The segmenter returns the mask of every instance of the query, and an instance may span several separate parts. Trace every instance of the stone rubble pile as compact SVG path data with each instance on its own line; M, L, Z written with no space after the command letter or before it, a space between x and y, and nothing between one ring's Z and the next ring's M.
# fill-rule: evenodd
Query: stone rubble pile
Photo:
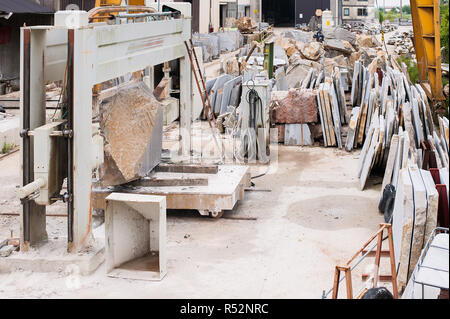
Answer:
M360 190L365 188L369 177L372 173L383 174L381 203L379 212L384 213L386 223L393 223L395 260L398 267L398 281L400 293L405 287L418 261L421 251L436 226L449 227L449 120L444 117L438 117L438 127L434 126L431 109L425 92L419 84L411 84L404 73L398 67L394 69L388 66L385 73L380 68L370 65L367 69L358 61L355 65L350 102L353 106L346 146L347 151L362 144L357 173L360 180Z
M415 50L413 42L413 33L411 32L406 32L398 33L400 32L395 32L391 37L387 39L386 43L389 45L393 45L397 48L395 48L395 53L400 56L411 57L415 54Z
M373 35L380 34L381 32L381 27L378 23L374 23L363 21L356 21L354 22L341 25L341 29L342 28L357 34L369 34Z
M382 27L385 33L393 32L394 31L398 29L398 24L393 24L386 21L382 23L384 24L383 25Z

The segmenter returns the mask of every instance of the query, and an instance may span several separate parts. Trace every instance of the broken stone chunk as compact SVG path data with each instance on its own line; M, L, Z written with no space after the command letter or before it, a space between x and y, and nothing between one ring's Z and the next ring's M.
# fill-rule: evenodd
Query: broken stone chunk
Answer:
M153 93L157 100L160 101L161 101L169 97L170 95L170 80L166 78L163 78L156 88L154 89Z
M317 123L318 119L317 97L317 93L315 90L305 89L292 89L288 91L276 91L272 92L272 104L271 115L272 123L288 124L307 123Z
M328 39L324 41L324 48L327 50L333 50L341 52L347 55L351 55L355 50L354 49L349 42L342 40L330 39Z
M240 17L235 23L237 28L242 32L249 32L257 28L257 25L255 21L253 21L250 17L242 16L244 17Z
M376 38L374 36L370 35L363 35L363 34L357 36L357 43L360 48L362 47L369 48L374 48L378 46L380 46L380 44Z
M323 47L321 43L317 42L309 42L307 43L303 43L300 47L300 51L301 53L306 59L316 61L320 59L320 58L323 54Z
M163 114L161 104L153 97L145 84L143 82L120 89L118 93L101 106L101 118L100 127L105 140L104 149L104 162L99 171L100 175L100 182L102 186L112 186L124 184L144 176L159 164L161 158L162 142L162 128Z

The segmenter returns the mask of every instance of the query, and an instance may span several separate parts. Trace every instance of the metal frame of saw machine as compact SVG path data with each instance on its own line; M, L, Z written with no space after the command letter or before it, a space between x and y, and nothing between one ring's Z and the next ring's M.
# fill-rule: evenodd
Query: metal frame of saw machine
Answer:
M105 23L81 23L76 27L63 25L25 27L21 28L21 135L22 181L24 188L29 191L22 199L23 210L21 216L21 250L26 251L32 246L46 240L46 206L57 200L63 200L67 203L68 225L68 252L78 252L83 248L91 237L92 219L92 179L93 165L96 149L93 142L92 125L92 89L94 85L171 60L180 59L180 84L181 88L180 105L180 153L184 156L189 156L191 148L190 134L191 128L191 70L184 44L191 36L191 17L182 16L177 18L154 19L146 22L128 23L128 18L120 24L109 25ZM39 164L45 149L34 152L35 142L42 131L47 133L47 139L41 139L49 150L47 173L53 166L50 162L63 158L61 165L66 166L67 190L65 196L47 197L47 201L37 201L36 196L38 189L41 194L53 195L44 189L50 181L35 178L40 168ZM54 124L46 125L45 83L65 80L67 81L67 114L65 120ZM56 156L52 153L54 146L47 145L45 141L53 141L58 138L64 141L56 151L65 153L64 156ZM73 21L79 21L74 16Z

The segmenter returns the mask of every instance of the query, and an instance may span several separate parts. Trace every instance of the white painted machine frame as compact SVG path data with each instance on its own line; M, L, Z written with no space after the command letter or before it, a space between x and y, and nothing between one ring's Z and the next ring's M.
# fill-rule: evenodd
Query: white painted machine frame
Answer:
M93 150L92 133L92 89L94 85L171 60L180 59L180 156L189 157L191 149L191 69L184 44L191 36L191 17L182 17L178 19L111 25L96 23L74 28L62 26L38 26L21 28L21 114L22 140L21 144L23 187L34 180L32 147L33 137L26 133L46 124L45 83L64 79L67 71L70 119L68 125L71 132L69 151L69 173L73 176L68 181L69 202L68 217L69 230L68 237L68 251L75 252L81 250L91 237L92 214L91 210L92 192L92 166L91 159ZM26 251L30 245L46 240L45 219L45 206L38 206L33 200L27 200L23 205L21 236L22 250Z

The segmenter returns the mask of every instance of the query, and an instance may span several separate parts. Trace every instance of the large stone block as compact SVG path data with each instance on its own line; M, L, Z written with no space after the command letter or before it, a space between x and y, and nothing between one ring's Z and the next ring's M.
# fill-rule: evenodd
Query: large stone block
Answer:
M419 259L422 248L423 248L425 235L425 229L427 210L427 196L426 189L421 176L420 171L417 166L409 167L410 175L413 184L414 198L414 216L413 220L412 241L410 257L409 263L408 280L411 275Z
M348 30L344 29L340 27L337 27L333 30L324 30L324 32L325 38L330 39L344 40L347 41L353 45L353 46L356 45L356 34Z
M250 32L255 29L257 28L257 23L250 18L245 16L244 17L240 17L240 18L236 20L236 27L242 32Z
M308 123L317 123L318 119L317 94L316 90L304 89L292 89L288 91L276 91L272 92L272 98L273 106L271 110L271 115L272 123L294 124L301 123L307 124Z
M372 48L379 46L380 44L376 38L374 36L370 35L366 35L360 34L362 35L357 35L357 43L359 47L363 47Z
M161 104L153 98L147 86L143 83L139 83L120 90L109 102L102 105L100 126L105 140L104 152L105 160L100 169L100 177L102 186L111 186L123 184L143 177L159 164L161 158L163 114Z
M355 135L356 131L355 133L360 112L360 107L356 107L352 109L350 121L348 129L346 147L346 149L349 153L353 148Z
M324 45L325 50L332 50L341 52L348 55L351 55L355 50L352 45L348 42L343 40L330 39L326 39L328 40L325 40Z
M412 236L414 209L413 188L411 179L409 174L408 169L403 169L400 173L394 206L393 215L393 228L394 246L395 260L397 268L397 277L399 290L402 291L406 286L408 278L409 262L410 251Z
M439 195L437 190L432 176L430 171L420 170L421 175L426 189L427 195L427 208L426 221L424 233L424 244L427 243L433 231L437 226L438 213Z
M306 42L308 43L303 43L299 45L299 48L302 55L307 59L316 61L320 59L324 52L322 43L316 42ZM290 57L289 53L288 56Z

